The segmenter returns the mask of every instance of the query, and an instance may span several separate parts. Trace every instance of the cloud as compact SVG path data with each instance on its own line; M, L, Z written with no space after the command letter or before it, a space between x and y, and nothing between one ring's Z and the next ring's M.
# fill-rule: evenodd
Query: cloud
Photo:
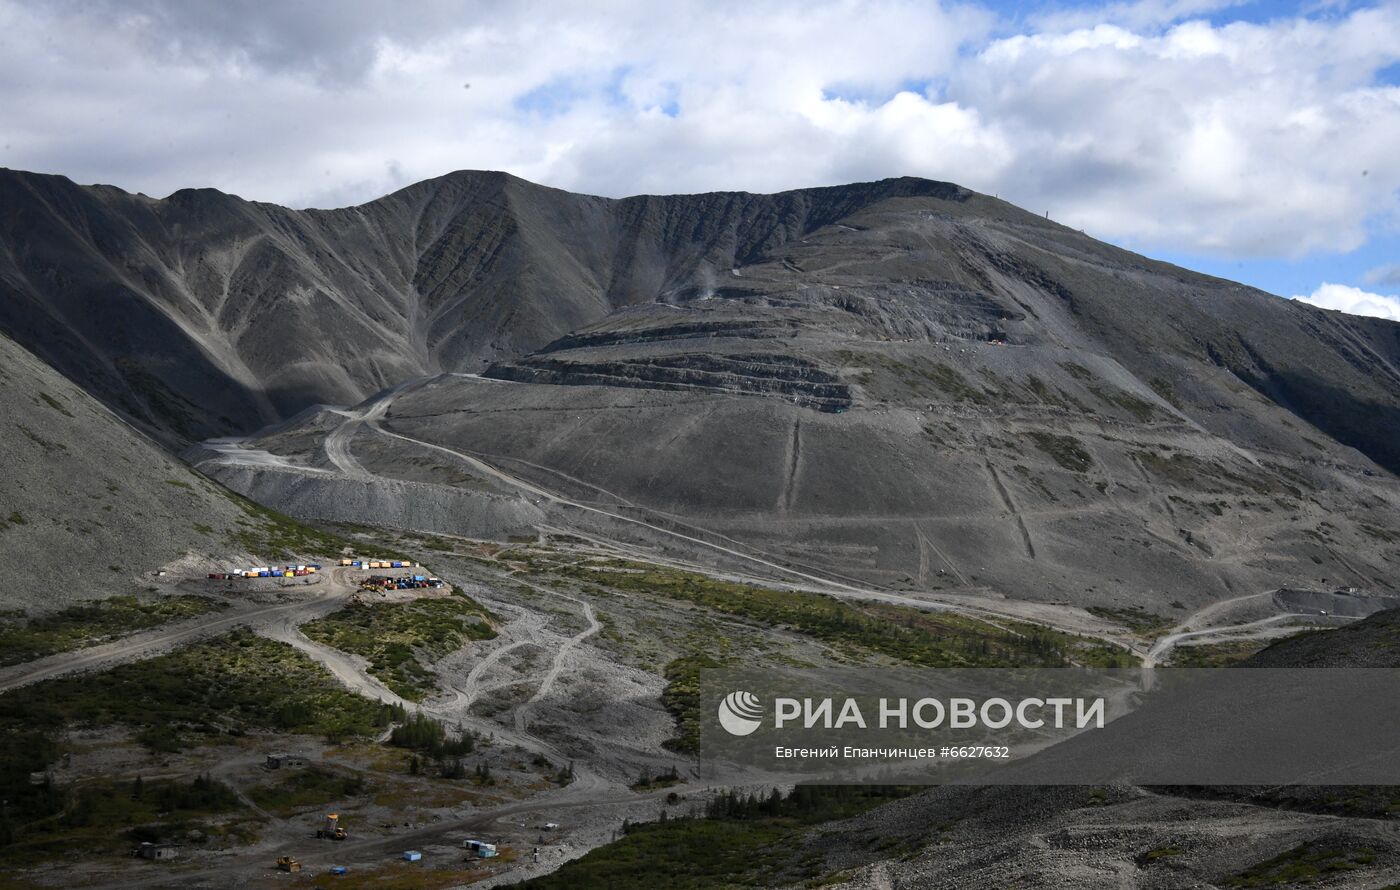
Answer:
M1370 269L1363 276L1363 282L1373 286L1381 286L1400 287L1400 264L1391 264Z
M1292 298L1323 308L1338 310L1349 314L1376 317L1400 322L1400 298L1368 292L1350 286L1328 283L1323 283L1310 295L1296 296Z
M1400 169L1391 158L1400 138L1400 90L1377 76L1400 59L1400 7L1220 25L1190 18L1226 6L1214 0L1140 0L1011 22L982 7L896 0L858 4L834 0L754 2L679 0L658 17L654 5L426 1L404 11L368 0L270 5L243 0L212 4L154 0L61 0L45 5L0 0L0 163L160 194L200 184L294 206L331 206L364 201L413 181L464 168L503 169L550 185L603 195L718 190L769 191L907 174L948 180L1003 197L1096 235L1145 249L1260 256L1351 250L1399 218Z

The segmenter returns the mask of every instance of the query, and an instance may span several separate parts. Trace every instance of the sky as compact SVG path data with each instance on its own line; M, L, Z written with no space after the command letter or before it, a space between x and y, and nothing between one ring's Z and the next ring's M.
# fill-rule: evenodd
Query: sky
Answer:
M241 0L0 0L0 166L53 173L157 196L198 185L296 207L358 204L411 183L459 169L500 169L546 185L606 196L722 190L771 191L909 175L951 181L1007 200L1132 250L1330 308L1400 319L1400 0L1367 4L1144 0L1133 2L944 3L871 0L591 2L328 2Z

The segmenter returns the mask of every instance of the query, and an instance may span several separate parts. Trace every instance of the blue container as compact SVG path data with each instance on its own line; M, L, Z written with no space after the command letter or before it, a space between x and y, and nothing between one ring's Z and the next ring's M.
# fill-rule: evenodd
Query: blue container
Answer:
M271 577L271 573L268 571L262 571L258 573L259 577Z
M414 850L404 851L402 858L406 861L420 861L422 857L422 852Z

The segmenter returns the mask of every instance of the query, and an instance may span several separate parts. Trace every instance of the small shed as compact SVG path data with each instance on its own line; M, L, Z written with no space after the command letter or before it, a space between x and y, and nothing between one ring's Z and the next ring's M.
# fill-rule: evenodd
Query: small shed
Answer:
M172 844L159 844L148 842L143 842L136 852L140 858L159 861L170 860L177 857L177 847Z
M286 753L271 753L266 756L265 766L270 769L290 768L303 767L307 762L305 755Z
M495 844L488 843L483 841L471 839L464 841L464 846L469 853L473 853L479 858L490 858L497 856L497 848Z
M415 850L409 850L402 853L402 858L406 861L414 862L422 860L422 852Z

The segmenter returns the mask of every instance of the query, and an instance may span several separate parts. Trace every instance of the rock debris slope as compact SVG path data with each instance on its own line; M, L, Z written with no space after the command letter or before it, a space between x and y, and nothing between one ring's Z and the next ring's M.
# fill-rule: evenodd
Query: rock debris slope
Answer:
M132 592L142 585L140 575L188 555L197 560L241 552L240 537L260 522L228 491L195 472L7 337L0 336L0 416L0 460L5 477L0 498L0 579L4 580L0 608L44 612L76 601Z
M605 532L734 565L713 544L818 576L898 589L943 589L1146 609L1159 613L1269 587L1386 586L1400 557L1394 472L1400 467L1400 325L1315 309L1118 250L1068 228L951 184L909 178L759 196L741 193L605 199L547 189L502 174L459 172L341 211L294 211L203 190L157 199L30 174L3 174L0 326L97 396L175 444L279 423L252 445L276 459L195 451L201 469L277 506L307 515L498 535L534 523ZM365 420L314 405L354 405L391 385L399 389ZM656 537L661 524L706 544ZM539 489L589 507L562 506Z

